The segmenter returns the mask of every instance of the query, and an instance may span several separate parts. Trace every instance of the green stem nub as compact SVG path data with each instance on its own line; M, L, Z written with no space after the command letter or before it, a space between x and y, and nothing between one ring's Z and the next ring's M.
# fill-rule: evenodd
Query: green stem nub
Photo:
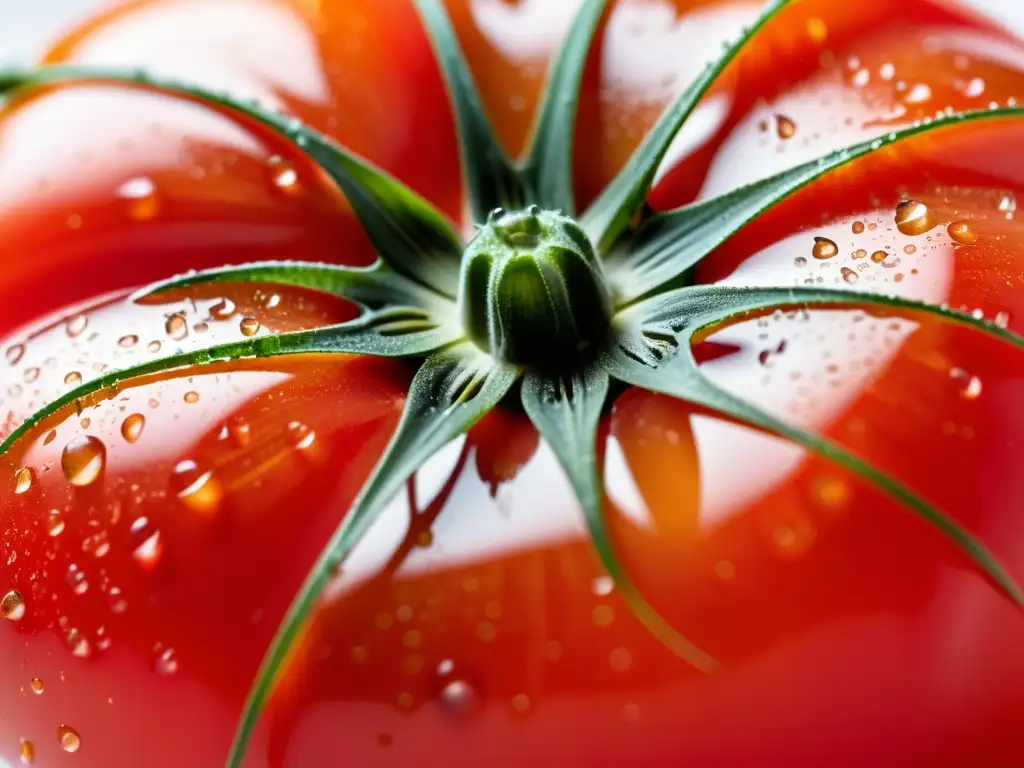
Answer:
M459 300L461 319L471 340L499 360L522 365L563 365L581 357L606 335L611 309L611 298L603 271L588 238L576 222L558 212L545 211L535 206L511 213L496 208L465 251L462 264Z

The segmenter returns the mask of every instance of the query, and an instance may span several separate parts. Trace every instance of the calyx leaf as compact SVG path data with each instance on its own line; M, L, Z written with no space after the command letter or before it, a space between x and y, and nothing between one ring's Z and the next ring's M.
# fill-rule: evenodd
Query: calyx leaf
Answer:
M597 459L597 442L599 421L609 390L609 374L599 363L592 363L584 369L562 375L526 372L522 387L522 401L527 414L554 452L579 498L590 534L598 554L614 583L635 617L666 647L701 671L710 672L716 669L718 662L683 636L652 608L633 583L616 556L603 515L604 491Z
M279 671L306 620L329 581L392 498L419 467L436 452L467 431L505 396L517 379L519 372L515 367L495 362L470 344L462 344L440 352L426 360L412 381L402 417L387 449L346 516L320 556L282 622L261 666L246 702L227 764L228 768L240 768L253 730Z

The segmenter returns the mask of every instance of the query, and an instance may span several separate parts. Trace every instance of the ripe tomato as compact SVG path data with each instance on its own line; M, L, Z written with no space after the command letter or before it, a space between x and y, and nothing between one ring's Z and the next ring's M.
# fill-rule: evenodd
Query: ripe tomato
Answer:
M464 765L1016 765L1024 761L1024 621L943 537L863 481L784 442L635 388L619 394L604 423L607 518L620 560L656 610L725 666L709 678L669 653L633 618L596 558L569 484L521 412L504 407L427 464L353 553L280 674L245 765L278 768L395 764ZM0 594L6 594L0 642L0 762L112 767L221 766L256 669L294 593L383 450L397 420L411 373L401 362L310 357L221 363L132 381L45 420L0 461ZM364 265L373 255L339 192L292 146L248 124L179 97L114 86L81 85L15 98L0 114L0 234L4 254L0 418L4 435L91 370L147 359L170 340L186 345L321 325L353 316L345 302L279 286L205 286L136 304L124 290L188 269L288 257ZM793 422L837 439L942 507L1024 579L1023 489L1014 452L1024 438L1020 359L995 343L928 320L823 310L753 319L718 328L700 345L705 368L723 386ZM1024 96L1024 44L982 18L939 0L803 1L776 18L704 102L675 145L650 204L664 209L730 189L893 127ZM462 209L456 145L445 89L409 0L140 0L99 13L52 48L46 60L142 66L191 78L281 107L383 166L453 216ZM1019 119L928 133L830 173L756 221L700 266L699 281L760 285L876 283L903 295L975 309L1018 332L1024 330L1024 233L1014 214L1024 183ZM626 159L663 106L756 11L756 4L724 0L619 1L607 17L585 79L575 159L576 187L592 199ZM513 151L523 146L547 62L578 2L449 0L451 13L501 140ZM905 193L924 203L937 227L911 236L894 225L894 209ZM815 237L835 242L839 258L813 259Z

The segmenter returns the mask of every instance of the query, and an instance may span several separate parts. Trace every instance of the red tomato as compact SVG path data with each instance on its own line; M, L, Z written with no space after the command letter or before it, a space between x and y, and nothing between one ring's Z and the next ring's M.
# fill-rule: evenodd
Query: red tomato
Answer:
M786 443L637 389L619 394L603 427L608 521L619 558L648 599L669 622L725 665L709 678L668 652L634 619L595 556L577 502L551 454L519 411L503 407L425 466L352 554L281 671L245 762L253 768L316 768L338 765L953 765L1024 764L1024 620L936 530L859 479ZM382 452L399 415L412 370L394 361L313 356L224 363L136 380L45 420L0 461L0 597L6 593L0 641L0 763L116 768L222 765L259 662L300 583ZM353 316L343 301L278 286L206 286L138 305L123 298L126 289L191 269L272 258L367 264L373 255L341 195L296 148L248 124L180 97L94 84L18 97L0 113L1 306L0 434L6 434L88 371L149 359L171 340L186 346L326 324ZM826 310L768 316L717 328L702 345L706 369L723 386L870 459L955 517L1024 580L1024 491L1015 451L1024 440L1024 361L994 342L928 320ZM987 21L939 0L805 0L776 18L702 104L675 145L650 202L661 209L720 193L834 149L937 114L1024 98L1024 44ZM398 176L453 217L462 209L456 145L445 89L409 0L139 0L98 14L51 49L46 60L142 66L187 77L286 109ZM831 173L757 220L700 266L700 281L768 285L879 283L902 295L974 309L1024 332L1024 232L1014 213L1024 186L1024 124L1006 120L934 131ZM585 79L575 160L576 189L591 200L622 164L664 106L756 11L757 2L621 0L608 15ZM548 61L579 4L570 0L449 0L450 10L502 142L513 151L523 146ZM894 226L894 208L905 193L927 205L935 227L909 236ZM813 259L815 236L835 241L838 257Z

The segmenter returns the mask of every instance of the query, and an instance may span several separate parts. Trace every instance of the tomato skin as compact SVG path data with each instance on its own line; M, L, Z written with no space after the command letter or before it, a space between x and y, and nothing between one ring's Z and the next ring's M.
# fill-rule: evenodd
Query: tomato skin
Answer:
M336 578L279 679L245 765L255 768L401 764L590 765L1015 765L1024 760L1020 614L933 528L861 480L783 443L663 397L631 389L617 396L603 425L608 524L618 556L647 599L671 624L725 665L708 678L660 646L636 620L601 568L566 480L519 411L505 407L418 473L412 498L398 497ZM50 418L0 461L0 479L33 467L30 489L0 481L0 594L19 588L28 608L21 622L0 621L0 681L0 757L15 765L22 738L32 741L38 765L221 766L255 670L293 594L394 430L411 370L398 362L306 357L195 368L140 382ZM74 87L16 102L0 120L7 150L62 179L78 167L76 184L33 191L11 181L11 196L30 214L8 241L38 255L0 278L9 328L27 319L41 329L14 365L0 359L0 422L5 433L64 387L65 375L146 357L150 341L172 344L168 318L184 312L191 344L238 337L243 315L276 332L346 320L352 309L325 297L267 286L204 287L157 304L90 307L86 331L72 336L66 304L192 267L262 258L303 258L365 263L371 256L338 195L303 160L274 138L182 100L112 88ZM748 320L714 331L706 370L730 390L855 450L955 516L1024 580L1015 453L1021 439L1020 364L1005 347L932 322L821 311ZM1021 81L1020 45L944 3L867 1L845 10L823 0L805 0L773 27L715 92L731 104L703 141L666 174L653 199L661 208L709 194L938 110L1006 102ZM1022 193L1019 120L926 136L827 176L760 219L701 265L697 280L790 285L810 278L843 285L841 267L857 269L857 284L979 309L1021 331L1019 226L1008 203ZM216 30L207 63L151 43L156 30L186 37L226 6L145 1L103 15L55 47L49 59L151 64L277 101L407 180L451 214L459 210L452 130L439 80L409 4L396 2L375 16L363 0L321 4L256 2L243 7L252 18L284 8L293 24L282 41L316 39L319 61L288 90L261 69L254 76ZM582 200L593 195L624 159L672 88L649 89L681 64L655 42L697 38L709 45L750 9L678 2L678 18L649 3L617 3L587 78L576 169ZM546 50L510 54L527 18L496 2L452 3L453 14L503 141L522 145ZM52 158L40 150L66 115L89 111L99 123L116 113L136 148L81 159L74 152L102 143L89 131ZM71 486L61 469L61 450L85 433L106 445L105 473L90 487ZM892 211L905 191L931 207L937 227L915 238L895 232ZM154 178L160 206L140 221L113 192L136 177ZM337 103L289 98L321 73L333 97L359 106L334 125ZM825 263L811 259L813 236L835 237L843 254ZM297 169L298 188L274 187L275 153ZM967 219L979 241L955 244L944 225ZM63 755L56 728L74 726L82 749ZM136 411L147 424L134 444L120 430ZM773 126L778 113L796 121L796 135L783 140ZM981 96L960 73L959 55L986 84ZM911 81L928 84L932 99L905 103ZM201 155L202 180L176 152L183 146ZM395 113L395 133L357 117ZM227 321L212 317L224 295L238 305ZM628 51L649 55L643 73L628 69ZM856 85L852 57L869 70L869 85ZM365 46L351 46L360 13L366 22ZM889 266L853 254L885 248ZM910 109L881 126L895 103ZM890 82L879 77L886 62L900 75ZM81 215L80 240L64 226ZM349 74L325 67L341 56Z

